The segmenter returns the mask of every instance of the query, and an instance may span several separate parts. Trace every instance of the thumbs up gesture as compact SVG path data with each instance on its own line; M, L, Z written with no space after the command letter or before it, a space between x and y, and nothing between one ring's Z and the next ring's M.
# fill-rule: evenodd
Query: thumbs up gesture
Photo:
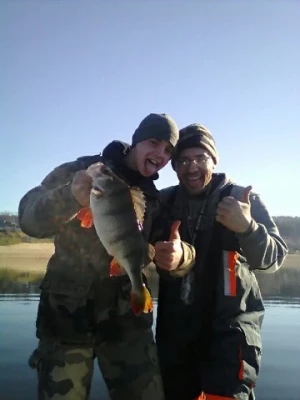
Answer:
M162 269L170 271L175 270L179 266L183 256L183 250L181 244L181 240L179 232L179 227L182 221L174 221L171 227L171 231L170 236L168 241L159 241L155 243L155 261L156 265Z
M218 205L217 210L216 216L216 220L232 231L238 233L242 233L246 232L250 225L252 220L251 211L250 197L250 193L253 187L251 186L246 187L240 202L234 198L229 196L224 198Z

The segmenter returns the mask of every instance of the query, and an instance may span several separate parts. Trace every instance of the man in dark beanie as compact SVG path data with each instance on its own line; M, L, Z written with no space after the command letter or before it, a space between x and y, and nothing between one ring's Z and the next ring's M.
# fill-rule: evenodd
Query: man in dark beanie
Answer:
M203 125L193 124L180 130L180 135L173 156L172 163L180 184L161 190L161 200L166 207L159 220L160 225L166 229L155 246L156 254L155 260L160 277L156 337L161 371L167 400L246 400L254 399L254 390L261 366L261 326L264 315L264 305L253 270L275 272L281 267L288 252L286 244L280 235L278 229L259 196L251 191L251 186L243 187L236 185L225 173L213 173L219 159L215 141L209 131ZM191 244L196 254L195 262L180 264L181 255L179 243Z
M210 183L213 171L219 160L219 156L216 147L215 141L208 129L202 125L198 124L192 124L180 130L180 137L174 152L172 160L173 169L175 169L179 178L192 194L198 193L200 191ZM185 154L187 150L190 153L195 153L195 156L191 162Z
M148 139L155 138L159 140L164 140L170 143L173 147L176 145L179 135L178 128L175 122L169 115L165 114L159 114L151 113L143 119L134 133L132 139L132 146L134 146L138 143Z
M36 325L36 334L39 342L29 361L31 367L37 369L38 381L38 399L88 400L93 372L93 361L96 356L111 399L127 399L134 400L149 399L164 400L164 395L158 365L152 329L153 312L136 316L130 306L131 283L123 268L112 269L111 258L101 244L94 227L89 205L92 180L102 163L108 166L130 186L139 187L144 195L146 210L142 230L145 240L149 241L153 218L159 210L159 193L154 184L160 170L170 161L179 133L175 122L167 114L150 114L140 124L132 136L132 145L113 140L99 155L81 157L74 161L65 163L51 171L38 186L27 192L19 203L19 220L22 231L30 236L39 238L54 237L55 250L47 266L47 271L41 286L41 294ZM182 243L184 254L180 261L183 268L193 246ZM105 277L100 275L104 263L109 274Z

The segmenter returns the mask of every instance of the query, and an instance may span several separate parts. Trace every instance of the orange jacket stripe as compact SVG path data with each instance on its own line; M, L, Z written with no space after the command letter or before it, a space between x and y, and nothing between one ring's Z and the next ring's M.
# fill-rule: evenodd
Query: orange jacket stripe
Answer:
M223 254L224 279L224 294L228 296L236 296L236 290L237 292L236 283L236 273L235 269L237 257L237 252L233 251L224 251Z
M217 395L209 394L202 393L199 397L194 400L234 400L234 398L232 397L221 396Z
M239 377L240 380L244 380L244 364L243 359L242 350L240 347L239 356L240 362Z

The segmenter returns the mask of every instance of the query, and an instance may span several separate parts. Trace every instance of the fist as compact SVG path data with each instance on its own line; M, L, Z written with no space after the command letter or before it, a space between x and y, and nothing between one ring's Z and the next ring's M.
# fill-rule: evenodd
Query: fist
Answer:
M224 198L218 205L217 210L216 216L216 220L222 224L230 230L237 233L243 233L247 231L252 221L251 211L250 196L250 192L253 186L248 186L245 190L243 195L241 201L239 201L234 198L229 196Z
M102 166L103 168L103 163L99 162L93 164L87 168L86 173L93 179L98 177L96 176L101 176L103 174L101 168Z
M88 207L90 202L90 192L92 188L92 184L93 180L97 175L101 174L101 167L103 164L99 162L91 165L85 170L78 171L74 176L71 187L72 194L83 207Z
M84 207L88 207L90 202L90 193L92 186L92 177L85 170L81 170L76 173L73 178L71 186L71 191L73 195L80 204L80 205Z
M169 241L160 241L155 243L155 261L156 265L162 269L170 271L177 269L182 259L183 253L179 231L180 221L175 221L171 228L171 233Z

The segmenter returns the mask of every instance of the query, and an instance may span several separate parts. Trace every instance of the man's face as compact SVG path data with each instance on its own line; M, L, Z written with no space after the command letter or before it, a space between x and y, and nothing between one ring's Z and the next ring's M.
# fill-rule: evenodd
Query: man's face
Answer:
M172 155L173 149L172 145L168 142L163 140L162 141L152 138L138 143L135 147L136 166L138 170L143 176L148 177L152 176L164 167L170 160Z
M176 172L179 180L190 194L195 195L200 193L206 185L210 182L214 168L214 164L213 160L210 155L205 149L198 147L194 147L185 149L180 153L175 165Z

